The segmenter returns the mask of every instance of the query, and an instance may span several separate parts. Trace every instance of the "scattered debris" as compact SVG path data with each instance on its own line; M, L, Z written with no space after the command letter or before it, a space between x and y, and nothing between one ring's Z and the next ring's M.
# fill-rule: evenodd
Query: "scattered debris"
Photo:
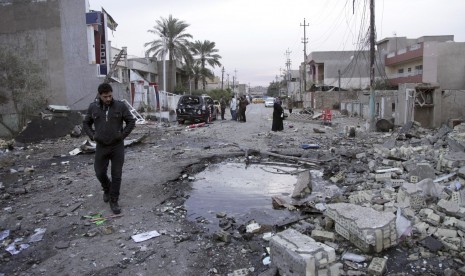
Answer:
M131 237L136 243L145 241L161 235L158 231L154 230L152 231L146 232L134 235L131 236Z

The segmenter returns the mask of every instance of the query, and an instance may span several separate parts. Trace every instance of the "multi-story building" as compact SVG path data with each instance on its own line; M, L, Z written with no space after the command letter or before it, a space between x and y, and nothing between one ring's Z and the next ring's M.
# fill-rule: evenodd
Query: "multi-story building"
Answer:
M430 84L438 86L442 89L448 90L455 89L465 89L465 42L454 42L454 35L443 35L441 36L425 36L414 39L409 39L405 37L389 37L377 42L377 47L380 57L384 60L386 76L391 85L396 85L408 83L415 83Z
M328 51L326 52L311 52L307 57L307 62L309 69L309 74L307 78L307 83L311 86L334 86L349 89L360 90L369 87L370 83L370 51ZM375 59L375 77L378 78L384 74L384 66L379 59ZM312 90L310 86L306 88Z

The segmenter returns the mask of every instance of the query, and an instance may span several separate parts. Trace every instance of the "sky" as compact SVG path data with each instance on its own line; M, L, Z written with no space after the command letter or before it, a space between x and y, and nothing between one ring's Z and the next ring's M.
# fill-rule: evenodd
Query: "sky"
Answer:
M90 9L99 11L103 7L119 25L109 37L113 46L119 48L127 46L129 55L145 57L145 43L157 39L154 34L147 32L156 25L156 20L172 16L190 25L187 30L193 37L193 41L211 41L215 43L221 57L220 61L224 69L224 82L233 82L233 76L237 82L251 86L267 86L277 78L281 79L289 61L291 70L298 70L299 65L304 61L304 33L306 40L306 54L316 51L349 51L359 49L361 44L361 37L366 37L370 21L369 0L195 0L171 0L165 1L155 0L88 0ZM394 36L412 38L435 35L454 35L455 42L465 42L465 0L375 0L375 18L376 40ZM221 67L211 68L221 80Z

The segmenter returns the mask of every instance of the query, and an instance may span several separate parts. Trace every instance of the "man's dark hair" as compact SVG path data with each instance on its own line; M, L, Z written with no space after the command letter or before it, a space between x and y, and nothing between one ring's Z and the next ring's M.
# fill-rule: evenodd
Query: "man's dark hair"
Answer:
M111 85L107 83L103 83L98 86L98 93L101 94L109 92L112 92L113 91Z

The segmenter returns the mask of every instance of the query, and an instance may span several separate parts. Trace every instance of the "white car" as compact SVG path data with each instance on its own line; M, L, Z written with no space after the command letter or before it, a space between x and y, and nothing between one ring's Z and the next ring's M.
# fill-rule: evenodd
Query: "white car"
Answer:
M272 107L274 106L275 98L270 97L266 99L265 102L265 107Z

